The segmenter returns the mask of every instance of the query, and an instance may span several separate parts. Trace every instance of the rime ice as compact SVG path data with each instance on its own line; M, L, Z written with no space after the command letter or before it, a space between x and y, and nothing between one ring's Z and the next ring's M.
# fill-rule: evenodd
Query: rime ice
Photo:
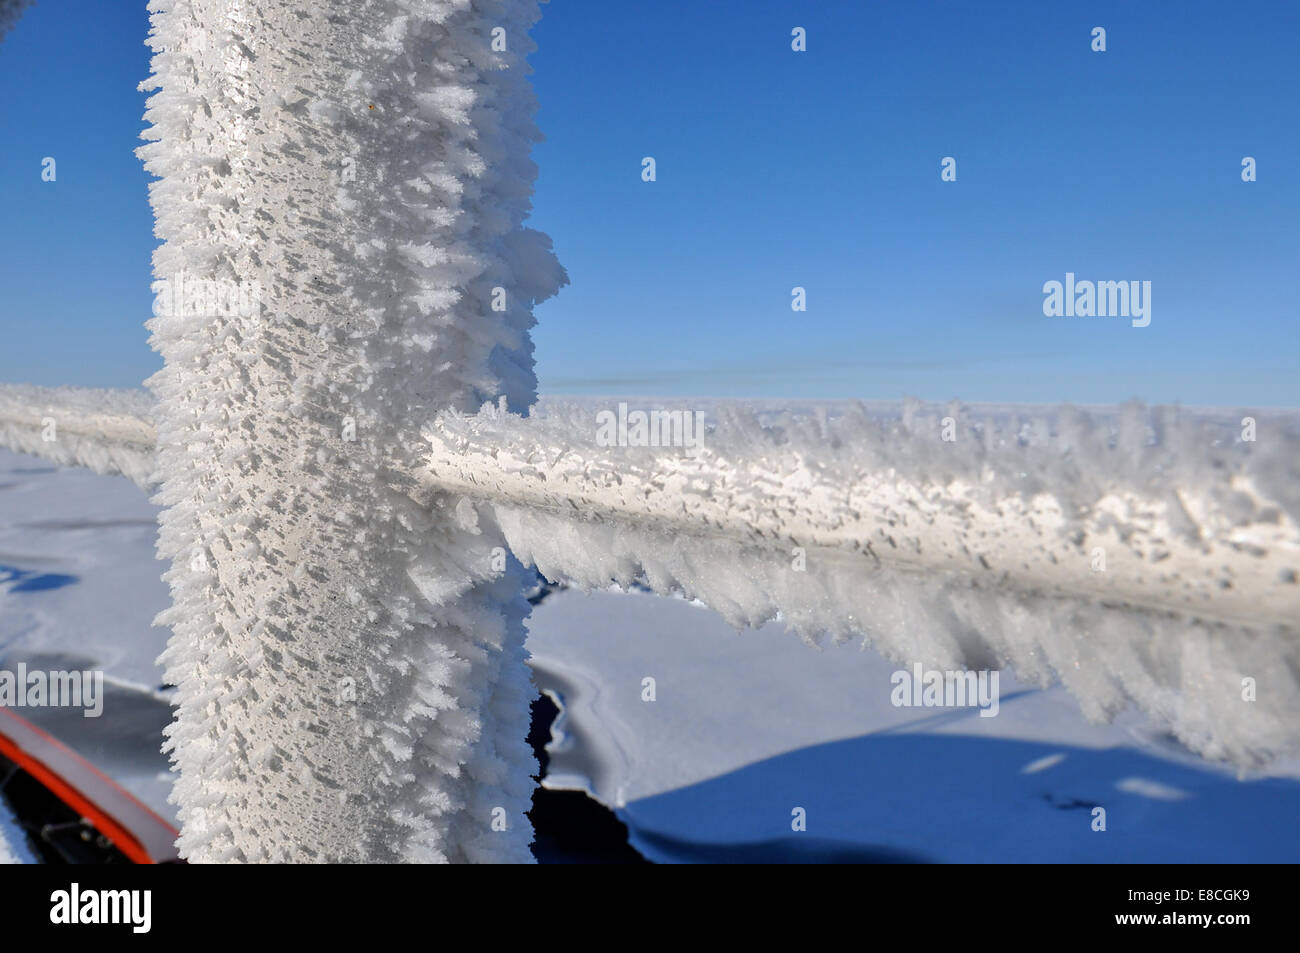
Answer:
M180 774L173 797L181 808L183 857L200 861L528 861L532 756L525 743L531 687L524 659L519 569L493 572L490 551L500 542L461 517L453 498L413 486L406 477L420 449L418 424L445 409L471 409L500 395L525 408L536 395L529 332L532 306L566 281L545 236L520 226L530 208L534 101L527 79L528 29L540 14L535 0L357 0L341 18L326 4L294 0L153 0L150 43L154 53L143 157L162 245L153 256L155 277L258 290L257 309L159 309L148 325L166 366L153 378L162 517L159 552L169 559L174 608L158 619L174 631L163 661L180 703L166 745ZM505 27L508 50L490 47L495 27ZM494 287L505 289L505 310L489 307ZM505 832L491 829L497 807L509 817Z

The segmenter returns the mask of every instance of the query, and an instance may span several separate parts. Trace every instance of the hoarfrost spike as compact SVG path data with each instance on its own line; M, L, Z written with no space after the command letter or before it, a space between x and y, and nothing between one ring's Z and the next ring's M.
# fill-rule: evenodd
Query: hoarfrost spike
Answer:
M531 688L525 661L520 569L494 574L490 550L502 542L479 529L472 506L419 487L409 476L423 448L419 425L441 410L471 411L499 396L524 409L536 398L529 333L532 306L567 282L545 236L520 227L530 208L534 100L526 77L527 31L540 15L536 0L357 0L338 6L303 0L151 0L153 64L143 158L162 244L154 254L157 306L149 326L166 366L154 378L162 519L159 543L175 605L158 620L174 630L162 660L180 702L165 744L177 769L182 856L198 861L528 861L532 756L525 743ZM492 50L491 29L506 26L510 49ZM505 312L490 307L496 285L509 291ZM497 807L507 809L507 831L491 824Z

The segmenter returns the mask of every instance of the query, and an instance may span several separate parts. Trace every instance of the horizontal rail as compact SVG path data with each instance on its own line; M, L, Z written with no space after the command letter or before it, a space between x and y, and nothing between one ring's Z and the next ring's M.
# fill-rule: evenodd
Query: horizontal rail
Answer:
M1107 719L1133 700L1201 753L1245 763L1262 761L1300 742L1300 416L1285 412L1225 413L1133 406L1089 409L905 404L842 405L781 411L721 403L645 403L667 446L638 446L635 410L609 401L545 402L528 418L489 405L476 415L444 414L422 427L427 449L417 484L466 499L522 562L581 585L635 584L700 600L740 627L779 618L807 638L863 636L890 658L952 668L1012 666L1024 679L1066 683L1091 719ZM148 407L136 396L0 388L0 444L150 482ZM60 435L53 443L32 443L38 412L56 420ZM1259 703L1242 707L1243 679L1258 683Z
M1010 410L962 421L935 408L902 426L884 415L855 414L765 425L759 412L714 404L710 431L699 448L600 446L596 403L552 404L549 413L531 419L486 408L479 416L444 415L423 429L430 445L423 483L502 506L532 508L579 521L620 524L669 533L734 540L754 547L820 548L905 570L962 574L1028 590L1074 594L1211 619L1294 626L1300 623L1300 535L1294 498L1300 478L1296 419L1284 414L1264 440L1283 447L1252 468L1255 457L1227 442L1236 423L1188 416L1177 447L1118 446L1098 417L1071 435L1023 439L1016 421L1039 420L1047 431L1050 408ZM149 397L142 392L0 386L0 446L151 483L154 436ZM943 417L953 420L953 440L943 440ZM1185 459L1190 444L1199 439L1200 455ZM1148 456L1148 470L1134 464L1134 455Z
M4 385L0 387L0 446L62 464L81 466L101 474L123 474L146 489L152 485L156 436L151 418L152 398L144 391L67 388L43 388L21 385Z
M1077 411L1053 436L1047 408L1038 408L1043 434L1025 439L1022 415L1011 411L963 420L938 410L902 421L863 413L768 423L752 412L727 408L700 450L600 446L596 414L588 404L535 420L488 411L474 417L444 417L424 429L431 446L425 478L436 486L509 507L527 507L581 521L631 525L668 534L730 539L753 547L822 548L858 558L864 567L966 575L978 584L1081 596L1213 620L1294 626L1300 623L1300 540L1291 479L1299 455L1294 433L1275 429L1267 439L1286 448L1263 458L1229 442L1234 424L1194 417L1182 422L1173 447L1117 442L1104 418L1085 418ZM1146 426L1145 410L1117 416L1115 428ZM951 440L944 440L944 418L951 419Z

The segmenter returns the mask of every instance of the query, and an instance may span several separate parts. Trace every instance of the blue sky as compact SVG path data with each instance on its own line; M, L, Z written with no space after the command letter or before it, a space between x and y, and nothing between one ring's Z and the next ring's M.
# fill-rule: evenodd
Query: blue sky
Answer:
M1127 399L1240 406L1298 406L1300 231L1300 4L1280 0L976 4L889 0L737 0L733 2L552 0L534 33L540 170L532 225L549 233L573 283L536 311L539 372L543 392L834 398L838 397L1103 402ZM0 341L0 381L134 386L159 366L145 339L153 234L144 173L136 157L148 63L144 0L40 0L0 47ZM1044 317L1042 284L1070 271L1081 279L1151 281L1151 325L1133 329L1127 319ZM1242 156L1257 158L1258 182L1241 182ZM940 181L940 159L957 158L957 182ZM57 158L57 182L40 181L42 157ZM656 157L657 182L641 181L641 157ZM1092 27L1107 28L1107 52L1090 50ZM807 52L790 50L792 27L807 29ZM807 289L807 312L790 310L792 287Z

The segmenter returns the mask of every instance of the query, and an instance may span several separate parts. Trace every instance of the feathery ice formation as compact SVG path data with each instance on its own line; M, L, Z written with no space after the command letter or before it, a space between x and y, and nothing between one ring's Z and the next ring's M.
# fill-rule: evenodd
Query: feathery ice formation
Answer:
M524 601L517 564L500 571L495 540L453 496L416 486L410 475L424 448L416 427L439 411L472 409L499 396L528 407L536 393L529 336L532 306L567 281L544 236L520 226L530 211L534 100L527 78L528 30L540 15L536 0L353 0L345 10L305 0L151 0L153 64L143 158L162 245L153 258L161 305L148 325L166 366L149 383L155 394L162 554L175 606L158 620L174 631L163 661L180 703L166 743L180 775L173 796L182 813L181 854L194 861L528 861L533 760L525 741L531 689L523 645ZM177 288L238 289L220 299L174 292Z
M1249 767L1300 749L1300 425L1294 414L1259 414L1242 440L1243 415L1193 413L1174 408L939 407L932 405L814 407L801 414L713 404L703 445L688 451L598 445L599 402L545 403L527 420L488 405L477 415L446 414L429 425L425 482L468 495L503 533L516 557L548 577L590 587L634 583L700 600L740 628L778 618L805 636L862 637L894 661L939 669L1012 667L1022 679L1044 685L1058 679L1079 699L1085 716L1103 721L1133 703L1202 755Z
M102 474L122 474L146 489L153 488L156 435L151 421L154 409L154 400L143 390L107 390L64 387L50 388L8 384L0 386L0 446L45 458L59 464L80 466Z

